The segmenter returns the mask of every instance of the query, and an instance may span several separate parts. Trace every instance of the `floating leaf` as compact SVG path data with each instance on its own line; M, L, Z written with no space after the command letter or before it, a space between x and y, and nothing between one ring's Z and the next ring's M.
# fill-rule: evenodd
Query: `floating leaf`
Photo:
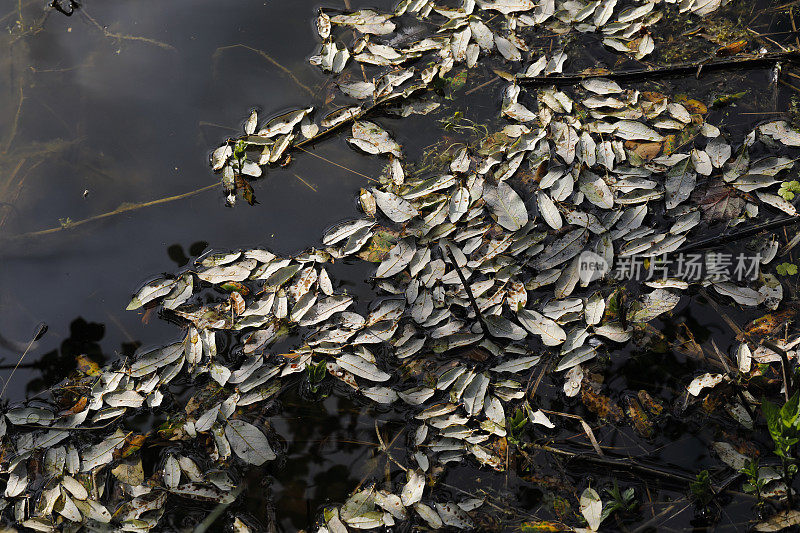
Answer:
M596 531L599 529L602 519L603 506L600 497L596 491L592 488L588 488L583 491L580 500L580 510L592 531Z
M499 225L511 231L515 231L523 227L528 221L528 214L524 203L517 193L506 182L500 182L497 187L484 188L484 199L489 206L496 217Z
M253 425L241 420L229 420L225 427L225 434L230 444L233 451L244 461L258 466L268 461L275 459L276 455L272 450L266 437L260 430Z

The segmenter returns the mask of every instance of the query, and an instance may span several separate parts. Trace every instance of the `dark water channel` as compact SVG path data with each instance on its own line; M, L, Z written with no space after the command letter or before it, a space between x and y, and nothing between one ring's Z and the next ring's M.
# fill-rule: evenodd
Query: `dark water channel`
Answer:
M340 137L316 145L315 153L351 170L299 153L290 165L253 182L258 204L226 208L221 188L214 187L186 198L134 210L61 230L57 228L111 211L126 203L141 203L185 194L218 182L207 166L208 151L228 135L236 135L249 109L260 108L267 114L306 105L311 97L258 50L286 68L321 101L326 98L325 78L306 61L316 42L312 23L318 4L309 0L164 1L86 0L71 18L53 11L43 20L42 2L21 1L24 36L19 37L17 0L4 0L0 8L0 43L0 336L25 344L41 321L49 331L28 354L8 386L5 397L14 402L34 395L63 379L75 366L75 355L86 353L101 364L131 354L139 346L158 346L181 338L180 330L155 316L123 311L133 292L150 275L178 270L206 250L264 247L285 255L318 245L324 229L339 220L358 216L355 199L367 176L379 173L380 162L349 149ZM342 501L361 480L385 476L385 463L375 460L375 420L390 439L403 429L405 414L360 404L338 387L323 402L310 402L291 390L283 395L270 420L286 451L280 462L251 475L238 507L264 525L277 516L277 527L285 532L310 527L322 504ZM655 439L642 439L630 428L599 425L596 437L619 454L648 454L648 459L687 475L721 465L708 449L715 436L706 426L673 415L664 419ZM694 367L679 353L638 348L616 355L605 373L611 395L644 389L676 410ZM662 92L686 92L701 100L716 94L750 90L738 107L718 109L716 123L725 122L735 142L761 119L749 113L787 110L792 91L765 89L769 73L757 70L750 74L664 82ZM477 478L492 498L531 516L549 504L547 486L535 481L564 471L577 482L588 474L586 465L544 458L525 476L495 473L466 466L451 469L444 482L455 491L474 488ZM709 305L686 298L670 320L652 325L668 333L685 323L701 345L713 339L724 353L736 342L724 321ZM413 160L442 133L428 119L384 120ZM626 486L635 485L639 501L685 498L688 488L675 483L652 488L627 472L614 473ZM334 266L331 273L365 302L371 299L368 264ZM538 390L542 408L579 413L597 426L578 401L563 402L559 384L545 379ZM494 117L500 96L497 84L462 100L476 117ZM751 515L751 501L724 501L718 528L737 531ZM691 506L658 528L689 529L697 525ZM208 509L189 506L171 516L164 527L180 528L192 513ZM8 376L18 355L0 346L2 377ZM540 437L586 441L578 427ZM785 32L784 21L766 21L759 31ZM575 57L576 70L604 55ZM369 7L390 9L394 1L370 0ZM589 468L588 475L606 481L609 471ZM754 317L731 313L741 324ZM52 228L50 233L17 237ZM399 454L406 437L396 440Z

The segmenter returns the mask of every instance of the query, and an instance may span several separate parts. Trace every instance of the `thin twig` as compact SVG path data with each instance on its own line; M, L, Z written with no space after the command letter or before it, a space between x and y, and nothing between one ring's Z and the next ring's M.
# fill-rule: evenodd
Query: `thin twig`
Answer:
M24 351L19 358L11 373L5 381L2 390L0 390L0 398L2 398L9 382L13 379L14 374L28 352L37 340L41 338L47 332L47 324L42 323L37 326L36 331Z
M11 213L17 211L14 203L19 196L21 186L24 181L24 175L18 184L16 198L11 198L11 194L9 190L14 179L26 161L28 159L21 158L7 180L7 187L5 193L6 197L6 201L4 201L0 207L6 207L7 210L0 219L0 231L4 227Z
M43 236L74 228L84 224L113 216L137 210L142 208L149 207L187 198L208 190L219 187L219 183L214 183L186 193L141 203L125 204L112 211L93 216L79 221L66 223L58 227L15 235L7 237L0 237L0 241L5 240L13 240Z
M778 83L780 84L790 88L796 92L800 93L800 88L797 87L779 78Z
M5 147L4 152L8 152L16 135L24 99L23 85L22 80L20 80L19 87L19 99L16 112L12 123L8 139Z
M791 24L795 38L797 49L800 50L800 36L798 36L797 32L797 28L795 22L793 14L793 7L789 9L789 11Z
M402 428L398 433L389 443L383 450L384 453L386 453L387 457L390 457L388 451L392 447L394 443L404 432L406 428ZM354 492L358 491L361 487L366 481L369 476L375 469L374 465L362 478L354 490ZM396 464L400 464L394 461Z
M800 223L800 216L789 216L773 221L751 227L726 235L718 235L692 242L686 243L675 251L677 253L683 253L712 246L717 246L733 242L755 235L764 231L769 231Z
M473 88L465 92L464 95L467 96L487 86L492 84L501 79L498 75L496 77Z
M492 336L487 325L483 318L478 305L467 281L458 265L456 260L448 246L444 246L447 252L461 282L467 294L477 318L480 323L484 333L489 336Z
M106 27L102 25L87 13L85 9L81 9L80 12L83 15L107 37L114 39L137 41L155 45L161 48L173 51L177 51L177 49L173 46L155 39L144 37L118 33L109 31Z
M520 77L515 81L522 85L572 85L588 79L605 78L623 81L640 81L678 76L694 75L698 76L705 71L724 71L772 67L777 63L785 62L800 63L800 52L791 51L763 55L758 57L681 64L651 69L637 69L622 71L614 71L526 77Z
M310 88L304 84L296 77L292 71L284 66L264 51L240 43L237 44L220 47L216 49L212 57L216 58L223 52L230 49L241 48L254 52L281 70L297 85L309 94L312 98L316 98L316 93Z
M627 470L647 474L667 480L687 484L695 479L691 477L662 470L639 463L632 459L626 459L607 457L601 457L596 455L585 453L576 453L547 445L533 443L528 445L538 450L575 460L584 461L602 466Z
M304 184L314 192L317 192L317 189L296 173L292 173L298 180Z
M328 163L343 169L374 182L379 183L379 181L371 177L351 169L345 166L305 149L298 145L295 147L304 152Z
M237 487L232 490L230 494L230 501L217 504L213 510L209 514L209 515L194 528L193 533L205 533L238 497L248 484L245 483L240 483Z
M589 440L596 453L600 456L605 456L591 428L581 416L562 412L540 409L543 413L575 419L579 421L585 434Z
M661 522L662 517L674 509L678 505L674 503L668 507L648 521L636 528L630 533L639 533L647 529L652 526L657 524ZM678 513L682 512L688 508L693 504L689 503L680 510L679 509Z

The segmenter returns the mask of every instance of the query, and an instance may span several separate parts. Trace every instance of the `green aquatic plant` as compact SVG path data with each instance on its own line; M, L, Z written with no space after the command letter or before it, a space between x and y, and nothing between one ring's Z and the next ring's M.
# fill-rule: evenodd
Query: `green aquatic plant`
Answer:
M755 458L746 461L744 467L739 471L746 476L747 480L744 484L743 487L744 492L755 495L758 500L759 505L763 505L764 502L762 496L764 489L768 482L769 481L760 475L759 460Z
M782 407L766 399L762 399L762 411L767 422L769 432L775 447L773 453L779 457L781 462L783 479L786 486L787 499L790 509L792 504L792 482L798 471L798 462L796 456L797 445L800 440L800 392L795 392Z
M325 360L318 363L310 363L306 368L306 377L308 381L310 391L315 394L319 391L319 387L325 379L327 373Z
M633 486L621 491L615 479L611 488L606 488L605 491L612 499L604 505L601 520L605 520L610 516L615 513L625 514L634 511L638 505L635 498L635 490Z
M690 490L693 498L701 509L705 509L711 501L714 495L709 470L703 470L698 473L695 480L690 483Z
M785 200L790 201L794 199L796 193L800 193L800 182L796 180L790 181L784 181L780 186L778 193L778 195L784 198Z
M507 441L515 445L520 443L524 429L528 422L528 417L523 409L517 409L512 416L506 418Z
M798 271L798 266L792 263L784 262L776 266L776 272L780 275L796 275Z

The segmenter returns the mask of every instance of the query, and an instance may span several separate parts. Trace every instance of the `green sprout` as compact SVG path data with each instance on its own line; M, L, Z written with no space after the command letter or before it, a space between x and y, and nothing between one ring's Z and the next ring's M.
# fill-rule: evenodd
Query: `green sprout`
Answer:
M692 495L695 500L702 508L706 508L711 501L714 495L712 487L710 475L707 469L697 473L696 479L690 483L690 487Z
M625 513L636 510L637 504L635 498L635 489L631 487L623 491L620 490L616 480L614 480L614 484L612 488L608 488L604 491L613 499L606 503L602 511L601 521L606 519L612 514L616 512Z
M522 435L522 431L527 423L528 419L525 413L522 409L517 409L517 410L512 417L507 417L506 421L507 435L507 440L514 444L518 444Z
M324 380L326 376L326 362L323 360L316 364L311 363L306 366L307 376L311 392L315 394L318 390L319 386Z
M776 270L779 275L793 275L797 274L798 270L797 264L790 263L785 262L776 266Z
M773 453L781 459L783 473L783 480L787 487L787 498L790 509L792 504L791 488L793 479L797 473L798 467L795 453L798 441L800 441L800 392L794 394L782 407L763 399L762 404L762 411L767 422L769 432L775 446Z
M778 194L786 200L789 201L794 199L796 193L800 193L800 182L796 180L792 180L787 182L786 181L781 184Z
M767 479L759 475L759 464L758 459L754 459L750 460L747 460L744 467L739 471L747 476L747 481L744 483L743 488L744 492L751 494L755 494L760 506L764 503L762 499L762 493L768 481Z

